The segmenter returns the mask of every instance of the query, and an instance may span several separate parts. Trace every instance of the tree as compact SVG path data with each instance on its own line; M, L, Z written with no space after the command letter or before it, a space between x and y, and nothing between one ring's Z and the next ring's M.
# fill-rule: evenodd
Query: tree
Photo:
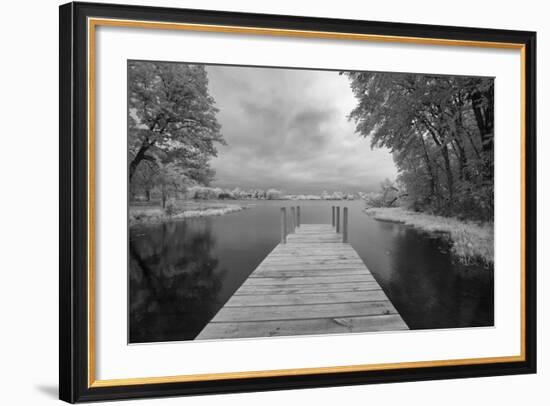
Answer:
M131 181L142 162L147 161L158 164L161 160L164 166L171 162L182 170L187 178L203 183L208 183L213 177L213 170L207 165L210 158L216 156L215 143L224 143L216 116L217 111L214 100L208 92L208 80L205 68L199 65L176 63L132 61L128 64L129 98L129 177Z
M452 76L358 72L347 72L351 86L358 103L348 118L356 122L356 131L363 137L369 137L373 148L384 147L391 151L399 171L399 181L404 184L408 197L416 207L444 214L492 219L493 149L493 79Z
M172 195L177 198L178 193L185 191L185 183L183 182L184 176L182 176L181 171L177 164L173 162L159 162L157 176L157 183L161 196L162 207L166 209L166 203L171 194Z
M130 188L131 198L133 201L138 193L142 193L145 197L146 201L151 201L151 192L155 187L156 183L156 179L158 171L158 167L156 161L147 160L142 163L137 169L133 177L130 182Z

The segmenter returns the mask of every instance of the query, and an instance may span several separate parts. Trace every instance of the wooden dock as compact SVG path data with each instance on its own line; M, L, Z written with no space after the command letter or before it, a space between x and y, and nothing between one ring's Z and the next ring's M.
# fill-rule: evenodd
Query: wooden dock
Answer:
M287 221L286 210L281 211L281 241L250 275L241 286L195 339L216 339L347 333L377 331L404 330L408 327L357 253L347 241L347 208L343 212L343 221L340 225L340 207L332 208L332 224L300 224L300 209L291 210L290 221Z

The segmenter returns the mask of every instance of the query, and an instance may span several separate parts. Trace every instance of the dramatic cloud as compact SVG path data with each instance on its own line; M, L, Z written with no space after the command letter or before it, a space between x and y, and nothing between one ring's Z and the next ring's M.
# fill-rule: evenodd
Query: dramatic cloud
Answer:
M264 68L252 68L217 66L207 66L211 93L219 110L219 119L227 145L219 147L218 157L211 162L216 172L215 185L220 187L263 188L274 187L289 193L316 193L339 190L350 192L375 190L384 178L395 178L396 170L390 153L386 150L370 150L370 140L360 138L354 131L354 124L346 119L356 102L350 89L348 79L337 72Z

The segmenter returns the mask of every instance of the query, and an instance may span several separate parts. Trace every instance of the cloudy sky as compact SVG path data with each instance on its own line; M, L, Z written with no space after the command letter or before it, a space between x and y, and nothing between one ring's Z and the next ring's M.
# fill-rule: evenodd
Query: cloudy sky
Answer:
M387 150L370 150L370 140L360 138L354 131L354 124L346 119L356 103L346 77L334 72L266 68L254 68L219 66L207 66L211 93L220 111L218 116L227 145L218 147L218 157L213 159L212 166L216 171L215 186L232 188L238 186L242 188L276 188L292 194L305 193L319 193L324 190L353 192L375 190L385 177L392 179L397 175L391 156Z

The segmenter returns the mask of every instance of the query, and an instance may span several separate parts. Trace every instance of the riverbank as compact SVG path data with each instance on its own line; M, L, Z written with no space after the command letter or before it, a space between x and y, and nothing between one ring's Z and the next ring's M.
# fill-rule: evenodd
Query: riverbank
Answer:
M134 206L130 205L129 212L129 225L132 226L140 224L155 224L170 221L191 218L214 216L219 216L244 210L249 207L235 204L228 204L216 202L205 202L185 201L173 204L169 210L161 209L163 207L142 205Z
M412 226L427 232L441 232L447 234L452 243L452 253L463 263L481 263L488 267L492 267L494 262L494 228L492 223L481 224L462 221L455 218L451 218L410 211L402 208L366 208L364 212L377 220L384 221L396 222Z

